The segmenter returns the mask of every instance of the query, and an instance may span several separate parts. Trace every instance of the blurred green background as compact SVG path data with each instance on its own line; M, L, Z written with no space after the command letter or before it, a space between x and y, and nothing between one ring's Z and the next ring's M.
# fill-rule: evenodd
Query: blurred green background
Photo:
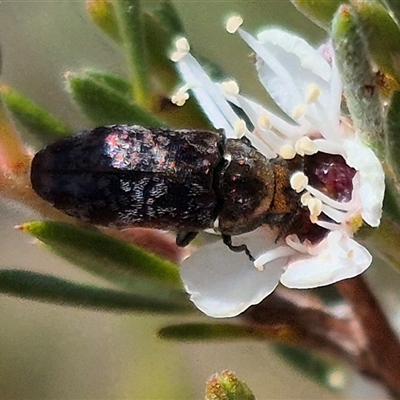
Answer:
M249 384L258 399L382 399L387 398L376 386L349 371L349 379L344 392L331 392L309 381L285 363L263 343L180 344L162 342L155 337L156 329L180 319L106 313L48 305L1 296L0 309L0 400L23 399L203 399L205 380L214 372L230 368ZM88 66L122 73L126 67L115 45L88 21L83 1L23 1L13 0L0 3L0 39L3 63L2 81L16 88L79 130L91 125L81 116L64 89L63 73ZM323 39L325 34L295 10L288 0L262 1L175 1L185 23L190 41L200 54L216 61L240 83L242 90L261 100L265 98L248 58L249 51L237 36L226 34L223 25L228 14L239 13L244 17L246 30L254 32L268 25L283 26L304 36L317 46ZM94 282L94 278L49 254L46 250L33 244L30 238L13 229L15 224L41 217L17 204L0 200L0 267L23 268L86 282ZM397 293L400 282L398 275L382 266L368 272L375 286L385 294L381 297L387 308L392 310L393 321L398 322L399 300ZM143 1L146 6L153 7L157 1Z

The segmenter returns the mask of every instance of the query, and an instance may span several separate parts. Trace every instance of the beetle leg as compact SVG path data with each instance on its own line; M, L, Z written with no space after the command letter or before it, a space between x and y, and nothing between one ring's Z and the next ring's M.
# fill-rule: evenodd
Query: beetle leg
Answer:
M176 239L176 244L180 247L184 247L186 246L197 236L198 232L183 231L179 231L177 234Z
M222 236L223 242L226 246L227 245L230 250L234 252L244 252L252 262L255 261L255 260L247 246L244 244L240 245L236 245L238 246L232 244L232 240L230 235L225 235L223 234Z

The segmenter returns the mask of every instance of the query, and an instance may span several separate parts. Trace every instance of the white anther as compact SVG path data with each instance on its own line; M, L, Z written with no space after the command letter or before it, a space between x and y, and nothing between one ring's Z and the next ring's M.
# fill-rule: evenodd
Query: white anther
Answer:
M322 201L319 199L312 197L308 200L307 205L307 206L310 212L310 215L313 217L317 217L321 214L322 210Z
M291 176L290 180L290 184L293 190L294 190L298 193L299 193L304 190L308 183L308 177L303 173L299 171L298 171Z
M313 83L309 85L308 89L307 87L306 98L306 102L309 104L316 102L319 98L321 94L321 90L319 86L317 84Z
M305 136L300 139L295 143L295 147L296 153L302 156L306 155L310 155L314 154L318 152L318 148L316 144L309 138Z
M188 98L189 98L189 94L186 91L185 87L181 87L173 96L172 94L171 101L172 103L178 106L183 106Z
M239 93L239 87L237 83L235 81L231 80L232 81L226 81L221 83L221 88L224 94L228 96L237 96Z
M308 110L308 106L306 104L302 104L297 106L293 109L292 115L293 119L298 120L302 119L304 117Z
M190 47L189 43L186 38L182 37L175 41L176 50L183 53L187 53L190 51Z
M300 198L301 203L303 206L307 206L309 201L311 201L309 200L313 198L312 197L310 193L307 192L303 194Z
M190 50L190 46L186 38L183 37L175 41L176 50L172 53L170 57L171 61L176 62L180 61Z
M243 19L239 16L233 16L229 18L226 24L226 29L228 33L235 33L242 24L243 23Z
M289 144L284 144L279 150L279 155L284 159L288 160L292 159L296 156L296 152L294 147L293 146Z
M264 113L259 116L258 121L257 121L260 128L264 130L269 130L272 128L272 124L271 122L268 114Z
M262 263L261 265L260 263L255 261L253 264L256 269L261 272L264 271L264 267Z
M177 62L178 62L184 57L186 53L184 53L177 51L175 51L171 53L170 58L171 61L176 63Z
M247 129L245 121L242 119L238 119L234 124L234 130L238 138L240 138L244 136L246 132L246 128Z

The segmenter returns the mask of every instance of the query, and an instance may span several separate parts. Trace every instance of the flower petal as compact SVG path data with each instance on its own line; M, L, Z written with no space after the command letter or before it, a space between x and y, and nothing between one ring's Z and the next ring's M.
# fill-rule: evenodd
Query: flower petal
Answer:
M317 255L309 257L290 263L287 269L281 278L281 283L290 288L305 289L328 285L344 279L351 278L360 274L366 270L370 265L372 261L372 256L365 248L340 231L333 231L320 243L316 246Z
M279 29L268 29L259 33L258 37L262 50L259 47L255 48L253 42L249 42L249 37L246 38L249 45L253 44L253 48L256 52L259 58L258 69L260 79L266 89L276 102L288 115L292 115L294 108L305 103L306 94L310 85L317 85L321 90L321 96L322 104L326 105L326 100L330 106L331 100L329 83L331 78L331 67L318 51L310 46L304 39Z
M277 285L288 257L276 259L265 265L265 269L260 271L254 267L247 257L242 253L235 253L229 250L222 242L222 241L203 246L183 263L181 267L181 276L187 292L190 294L190 298L200 310L211 317L220 318L236 316L252 305L257 304L272 292ZM250 250L255 256L265 250L268 236L273 240L271 233L262 227L253 232L235 237L235 243L244 243L249 245Z
M352 167L359 171L360 179L360 185L359 194L362 205L362 217L370 226L375 227L379 226L380 220L382 213L382 208L385 189L385 176L380 162L372 150L357 138L346 140L342 143L346 153L346 163Z

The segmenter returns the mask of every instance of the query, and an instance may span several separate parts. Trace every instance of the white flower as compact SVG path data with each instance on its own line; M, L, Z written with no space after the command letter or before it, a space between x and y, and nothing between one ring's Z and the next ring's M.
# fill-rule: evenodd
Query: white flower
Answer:
M278 29L265 29L255 38L240 28L242 21L240 17L231 17L226 27L229 33L237 32L257 56L256 65L260 81L276 103L288 116L285 121L265 108L241 95L238 84L233 81L219 83L213 82L190 52L186 39L180 38L173 56L185 84L173 97L173 102L182 106L188 96L187 90L191 90L215 128L224 130L227 138L237 138L245 135L260 152L270 159L280 156L288 161L298 155L317 160L308 175L303 171L293 171L290 181L291 187L298 193L304 208L308 209L312 227L320 227L326 230L320 240L312 241L292 233L275 244L277 234L266 225L254 231L233 238L234 243L247 245L252 253L257 256L253 267L245 255L227 251L221 241L206 245L186 260L181 267L181 274L187 291L198 308L211 317L229 317L238 315L250 306L258 303L271 293L280 282L289 288L311 288L326 285L358 275L368 268L373 259L367 250L351 238L363 221L372 226L379 226L384 192L384 174L380 163L374 154L359 138L351 123L339 114L343 88L334 62L325 59L321 51L313 48L303 39ZM231 105L241 108L252 127L237 115ZM325 170L324 160L334 166Z

